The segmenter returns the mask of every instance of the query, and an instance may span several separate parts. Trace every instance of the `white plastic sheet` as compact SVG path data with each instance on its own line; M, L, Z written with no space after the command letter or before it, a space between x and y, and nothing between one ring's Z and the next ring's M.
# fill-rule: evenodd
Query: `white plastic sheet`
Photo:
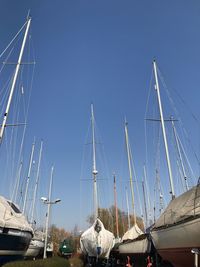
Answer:
M113 234L109 231L105 229L103 224L100 219L96 219L93 225L81 235L80 243L81 247L81 249L85 255L87 255L90 257L94 257L109 258L109 254L115 243L115 238Z

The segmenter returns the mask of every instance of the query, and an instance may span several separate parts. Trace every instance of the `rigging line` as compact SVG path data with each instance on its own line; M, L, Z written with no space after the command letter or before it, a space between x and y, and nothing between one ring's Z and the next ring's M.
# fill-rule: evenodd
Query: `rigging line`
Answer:
M0 101L1 109L1 113L4 113L6 103L5 103L10 91L11 81L13 77L13 75L12 73L4 85L2 89L1 94L2 96Z
M153 220L154 224L156 220L156 208L157 204L156 206L157 192L157 180L155 180L154 187L154 194L153 209Z
M29 34L28 43L28 48L27 46L28 51L27 58L28 62L31 62L31 54L30 50L31 46L31 34ZM27 82L26 80L27 84L27 88L29 88L29 78L31 69L31 65L29 64L28 63L27 70ZM33 58L34 63L35 62L35 58Z
M5 143L6 157L6 162L5 167L6 165L4 173L4 178L5 180L8 172L8 170L10 170L9 166L8 165L9 160L8 147L8 137L6 132L5 137Z
M186 153L183 145L179 137L179 135L177 135L178 141L180 145L182 151L188 165L191 173L194 179L195 176L192 168L189 160ZM194 184L194 181L193 182Z
M110 170L108 163L108 160L106 154L104 143L103 142L101 147L102 149L102 161L103 165L101 166L105 166L105 175L107 179L106 178L108 186L107 190L108 189L109 191L113 191L111 189L111 181L110 176L109 174L111 173ZM112 199L111 194L108 194L110 198L109 200L108 198L108 202L111 203L112 203Z
M149 83L149 87L147 100L145 114L145 118L147 117L147 113L149 104L150 97L152 84L153 76L153 68L152 68L150 81ZM147 166L148 164L148 156L147 158L148 152L147 137L147 122L144 118L145 137L145 149L146 155L145 154L146 161L145 159Z
M185 165L185 158L183 158L184 154L183 153L183 149L182 149L183 147L181 142L179 142L180 139L174 124L172 123L174 135L175 146L177 149L177 154L179 165L179 169L181 170L182 176L181 175L184 185L185 183L185 188L187 189L183 191L187 191L189 189L188 184L188 178L189 178L187 173L188 171L188 167L186 172ZM187 164L187 159L186 162Z
M147 197L148 213L148 225L149 223L149 222L152 218L152 202L150 200L150 191L149 184L147 180L147 175L145 163L143 167L144 169L144 184L146 188Z
M176 179L177 187L175 188L180 189L180 185L178 188L178 184L181 182L182 187L182 191L180 193L186 192L187 190L185 189L184 182L185 177L183 169L181 167L181 160L182 154L181 157L178 149L179 149L178 145L179 147L178 141L176 141L175 133L176 135L178 134L173 132L177 130L172 128L172 137L170 138L171 142L171 145L174 149L174 162L176 169L176 173L175 177L177 177Z
M143 211L141 203L142 203L141 200L141 198L139 192L138 181L135 169L134 161L133 160L132 149L130 148L131 166L132 164L133 174L135 178L136 184L136 188L138 196L139 203L140 213L141 217L144 218Z
M160 169L160 159L161 151L160 153L161 143L161 124L159 124L158 130L156 138L157 142L156 147L155 157L154 159L156 168Z
M107 191L111 191L111 187L109 182L112 181L109 178L109 174L110 172L108 170L108 166L106 158L105 148L103 143L102 142L99 150L99 153L100 151L99 156L100 163L102 167L102 170L105 165L104 172L101 174L104 174L106 178L106 184L107 182L106 191L105 190L105 186L103 185L101 186L103 194L101 195L105 196L107 196L102 199L106 202L103 203L107 206L108 202L110 205L112 197L111 194L107 194ZM100 199L100 195L99 193L99 197ZM97 130L96 133L98 134ZM107 201L107 205L106 203ZM99 186L100 188L100 185Z
M101 167L105 166L105 170L103 174L106 176L107 180L108 181L109 181L108 166L106 160L106 155L104 146L102 142L95 142L96 144L99 143L101 144L98 155L100 164ZM97 184L99 192L100 191L104 193L102 194L98 194L99 207L103 205L102 201L101 196L102 195L106 196L106 199L104 196L103 200L105 201L105 206L107 201L108 203L107 195L111 199L111 195L110 194L106 194L105 190L105 186L101 185L101 187L99 183ZM94 121L96 132L96 138L97 136L99 140L102 140L101 136L100 131L97 124L95 118ZM110 201L111 204L111 200L110 199Z
M33 69L30 85L30 89L28 97L27 105L27 109L25 109L25 96L22 98L24 105L23 104L24 109L25 123L22 136L20 147L19 155L18 160L18 164L16 165L19 165L19 163L22 159L21 160L23 148L24 146L24 142L26 133L27 125L28 113L30 104L30 100L33 86L33 81L35 69L35 65L33 68Z
M14 45L11 50L9 52L5 60L5 62L7 62L9 58L10 58L12 53L14 49ZM2 67L0 69L0 74L1 74L3 70L6 65L7 64L2 64Z
M0 59L3 55L14 41L18 36L26 25L28 21L27 20L18 32L10 42L0 55Z
M179 115L178 110L176 108L173 100L168 89L163 77L159 69L158 70L159 76L163 85L163 88L164 86L166 93L167 91L167 95L171 103L176 115L179 119L181 125L186 138L191 147L197 161L200 166L200 160L195 150L193 145L190 140L189 136L185 128L181 118ZM198 119L194 116L192 117L195 119L199 126L200 126L200 123ZM179 97L178 93L177 94ZM176 91L175 89L174 91ZM191 114L193 114L192 112Z
M10 145L13 149L12 150L12 173L11 177L15 176L14 175L14 171L16 174L17 177L17 163L15 168L15 164L16 160L15 159L17 156L16 152L17 148L17 143L19 130L17 126L17 129L14 129L14 127L12 127L12 131L11 132L13 139L13 146L11 141L10 143ZM16 99L16 106L13 113L16 114L15 118L13 115L13 124L15 121L19 121L20 113L20 99L21 99L20 95L19 90L17 90ZM20 84L18 81L18 86L20 86ZM15 171L13 170L16 169ZM14 189L13 187L13 189L12 192Z
M193 112L189 105L187 103L174 87L173 89L173 93L174 91L177 95L179 100L180 99L181 100L183 105L184 105L184 107L186 106L189 111L190 111L191 115L195 121L196 121L199 126L200 126L200 121ZM165 82L164 78L161 73L159 69L159 74L164 87L167 89L167 86ZM171 97L172 101L173 103L173 100ZM170 97L170 92L169 95Z
M90 122L89 122L86 134L83 148L81 164L80 177L80 191L83 192L82 179L83 181L83 174L85 170L84 167L86 165L85 162L86 152L84 148L85 148L85 144L87 144L87 142L89 139L89 134L91 127L91 120L90 118ZM83 206L83 201L81 201L81 198L82 194L81 193L79 199L80 203L80 206L79 204L80 209L80 223L81 221L80 225L82 225L83 228L83 220L81 220L83 218L82 213L83 209L82 204Z
M22 106L24 107L24 104L23 103L24 103L23 99L24 100L23 96L21 96L21 92L20 89L22 82L22 78L24 67L22 67L21 70L20 75L19 90L17 91L19 95L19 97L22 103L23 104ZM19 154L18 158L17 165L19 165L19 163L21 160L21 152L22 154L21 149L21 144L20 147ZM22 137L22 141L24 137L24 130L23 130ZM26 129L26 122L25 125L24 129L25 129Z
M177 159L178 172L177 170L178 174L176 175L180 178L178 179L177 180L177 188L180 188L179 183L181 183L181 185L182 191L178 193L181 194L182 192L186 192L184 185L184 180L183 182L184 179L182 171L180 165L179 159Z

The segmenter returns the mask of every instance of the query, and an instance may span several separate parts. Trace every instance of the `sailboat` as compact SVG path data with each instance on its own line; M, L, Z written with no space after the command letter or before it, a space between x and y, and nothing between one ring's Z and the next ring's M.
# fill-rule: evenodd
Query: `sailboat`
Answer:
M129 172L130 180L130 184L132 201L133 213L133 217L134 221L133 222L133 226L126 232L122 238L123 243L119 246L119 252L122 256L122 254L127 255L131 255L136 258L136 257L140 257L142 255L150 253L151 249L151 242L148 234L144 234L142 230L138 227L136 220L135 209L134 193L133 186L133 179L131 163L131 154L129 141L128 132L128 124L129 123L125 122L125 131L126 145L128 161Z
M155 247L157 251L160 255L164 261L168 261L175 267L184 267L193 266L194 262L194 255L191 253L193 248L200 249L200 183L183 193L179 196L175 198L175 194L173 180L167 140L165 129L165 123L163 117L163 113L159 87L156 62L154 60L153 64L155 80L156 86L155 87L157 94L159 108L160 114L160 118L162 129L166 155L169 177L171 193L171 200L167 207L155 223L155 224L151 231L151 236Z
M33 230L23 214L19 209L16 204L2 196L0 196L0 263L13 259L16 259L22 257L26 251L29 245L31 239L33 235ZM7 104L0 130L0 143L2 143L5 128L7 125L7 120L10 108L15 87L22 59L26 41L28 34L32 18L28 17L26 22L20 31L25 28L25 32L20 52L14 73L11 86Z
M92 172L93 176L94 200L94 221L93 225L82 234L80 240L80 244L82 252L86 255L88 259L88 263L93 265L94 267L96 263L97 263L99 259L106 259L108 263L108 261L110 254L110 252L114 245L115 241L114 235L109 231L105 229L105 228L101 220L99 219L98 215L98 208L97 185L97 176L98 172L96 168L96 158L95 137L94 118L93 103L91 106L92 135L93 160L93 168Z

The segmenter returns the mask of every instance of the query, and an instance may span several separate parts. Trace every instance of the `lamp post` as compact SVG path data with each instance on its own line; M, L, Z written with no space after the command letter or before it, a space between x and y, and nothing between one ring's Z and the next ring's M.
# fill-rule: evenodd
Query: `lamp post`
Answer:
M194 267L198 267L198 255L200 254L200 250L196 248L194 248L191 250L191 254L192 252L195 256L194 259L195 257L194 263Z
M43 257L44 259L47 258L47 253L46 255L47 247L48 231L49 224L50 208L52 204L55 204L61 201L60 199L57 199L53 201L51 201L51 197L52 187L53 176L54 166L52 166L51 171L51 176L49 190L49 196L48 198L44 197L41 197L41 199L45 205L46 203L48 207L47 208L46 220L45 235L45 237L44 252Z

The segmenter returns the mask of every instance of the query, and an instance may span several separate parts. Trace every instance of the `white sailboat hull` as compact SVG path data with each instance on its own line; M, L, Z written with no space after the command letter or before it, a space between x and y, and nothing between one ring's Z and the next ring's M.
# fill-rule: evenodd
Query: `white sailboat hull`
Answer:
M119 246L119 253L122 254L132 255L135 254L146 254L150 253L151 249L151 242L148 238L147 235L143 235L143 238L139 238L134 240L128 241L124 243Z
M194 218L193 219L183 222L177 224L163 229L156 229L151 232L152 240L155 247L158 252L163 259L172 263L176 267L184 267L193 266L194 262L194 255L190 252L194 248L200 248L200 217Z
M25 254L25 257L28 258L34 258L38 256L44 248L44 241L40 240L36 240L32 239L28 248Z

